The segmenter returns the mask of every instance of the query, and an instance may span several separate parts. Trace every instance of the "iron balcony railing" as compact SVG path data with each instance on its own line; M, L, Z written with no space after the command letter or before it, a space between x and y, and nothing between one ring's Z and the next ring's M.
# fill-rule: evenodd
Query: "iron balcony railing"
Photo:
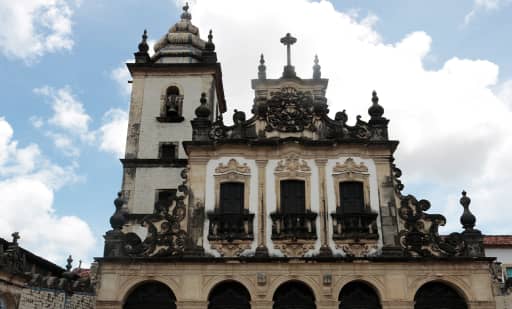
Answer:
M317 239L316 230L316 223L317 213L309 211L304 213L289 213L275 212L270 214L272 221L272 239Z
M237 214L230 214L218 212L209 212L207 216L209 220L209 229L208 240L225 240L229 241L238 240L251 240L254 238L253 229L253 224L254 214L247 213Z

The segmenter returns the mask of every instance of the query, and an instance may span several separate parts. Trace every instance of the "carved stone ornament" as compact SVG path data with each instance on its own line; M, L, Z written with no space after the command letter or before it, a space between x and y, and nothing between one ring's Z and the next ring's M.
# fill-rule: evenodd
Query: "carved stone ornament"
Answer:
M425 212L430 208L430 201L423 199L418 201L413 195L403 196L400 191L405 187L398 178L401 176L401 171L397 168L393 166L395 189L400 199L399 216L403 224L403 228L399 233L399 240L400 244L407 255L427 257L460 256L464 255L465 251L465 244L463 236L459 233L452 233L447 236L440 236L438 231L439 226L443 226L447 223L445 217L439 214L429 214Z
M279 250L287 257L302 257L311 250L315 248L315 241L304 241L294 240L296 241L278 242L279 243L274 242L274 248Z
M138 257L174 256L183 254L187 248L187 245L190 243L188 234L182 227L182 223L186 217L186 203L188 200L187 173L187 169L184 169L181 174L183 182L178 188L178 192L174 198L172 198L170 204L165 206L156 208L155 213L147 216L142 219L141 225L147 229L147 236L143 241L134 233L129 233L125 234L125 251L129 256Z
M333 173L337 174L340 173L357 173L364 174L368 173L368 168L362 161L360 164L356 164L353 158L349 158L342 164L341 165L338 161L333 169Z
M245 174L250 174L250 169L247 165L247 163L241 164L240 164L234 159L230 159L228 163L226 164L220 163L218 167L215 169L215 173L218 174L223 174L232 172L236 173Z
M271 98L267 102L267 107L266 118L267 124L266 131L271 131L276 130L282 132L302 132L305 128L315 132L313 121L314 112L313 107L313 97L311 92L307 92L299 91L291 87L286 87L278 91L271 93Z
M352 257L366 257L377 251L378 247L376 243L352 242L350 243L340 244L336 244L336 247L343 250L347 256Z
M291 177L295 176L300 173L310 173L311 169L308 165L306 161L299 158L298 154L291 153L286 159L279 161L275 170L276 173L289 172Z
M217 251L221 254L222 257L237 257L241 255L244 251L249 250L251 249L252 241L236 241L236 240L232 242L219 242L211 243L211 248Z

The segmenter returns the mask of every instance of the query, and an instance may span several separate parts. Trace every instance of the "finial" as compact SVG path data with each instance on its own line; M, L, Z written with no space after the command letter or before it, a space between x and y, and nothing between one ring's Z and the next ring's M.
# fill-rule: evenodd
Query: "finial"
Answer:
M212 40L213 38L212 30L210 29L209 31L208 40L205 45L205 49L208 50L213 51L215 48L215 46Z
M283 75L283 77L288 77L288 78L292 77L296 77L296 74L294 68L291 64L291 45L295 44L297 40L295 37L294 37L290 35L292 34L288 33L279 41L287 47L287 64L284 68Z
M142 36L142 40L139 44L138 47L139 53L147 53L149 49L149 47L147 43L147 38L148 38L147 34L147 30L145 29Z
M379 100L379 99L375 90L373 90L372 95L372 105L368 110L368 112L372 119L380 119L384 113L384 108L380 105L378 104Z
M185 6L182 7L183 11L183 13L181 15L181 19L184 20L190 20L191 18L191 14L188 12L189 8L189 4L190 3L186 2Z
M14 232L11 234L12 238L12 244L14 245L18 245L18 240L20 239L19 232Z
M260 59L260 65L258 67L258 79L266 79L266 68L265 63L264 56L265 55L261 54Z
M111 227L115 230L121 230L123 226L126 222L125 214L123 211L122 207L125 203L124 199L122 197L122 193L120 190L117 194L117 198L114 200L114 204L116 209L114 214L111 216L110 221Z
M313 79L320 79L321 77L321 70L320 72L321 66L319 64L319 60L317 55L316 54L314 59L313 74Z
M71 255L70 254L67 260L66 270L69 272L71 270L72 266L72 264L73 260Z
M82 260L79 260L79 262L78 269L81 270L82 262Z
M207 101L206 94L204 91L201 95L200 101L201 105L200 106L196 108L195 113L198 119L199 118L207 118L209 117L211 112L208 106L207 105Z
M462 196L460 199L460 203L464 208L464 210L462 216L460 217L460 221L464 228L466 232L468 232L473 231L476 221L476 217L470 212L469 207L471 200L467 195L466 191L462 190Z

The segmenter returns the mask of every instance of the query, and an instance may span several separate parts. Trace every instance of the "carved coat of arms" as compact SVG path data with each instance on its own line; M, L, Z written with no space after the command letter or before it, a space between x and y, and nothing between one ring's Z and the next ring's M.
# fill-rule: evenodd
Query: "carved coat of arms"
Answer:
M297 91L295 88L288 87L276 92L272 92L270 100L267 103L267 111L266 115L267 125L266 130L269 131L277 130L281 132L300 132L306 129L314 130L313 121L313 98L310 92Z

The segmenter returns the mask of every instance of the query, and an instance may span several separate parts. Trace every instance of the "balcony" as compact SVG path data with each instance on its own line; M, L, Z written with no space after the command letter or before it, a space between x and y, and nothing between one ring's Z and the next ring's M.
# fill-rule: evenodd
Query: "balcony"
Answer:
M275 212L270 214L272 221L272 240L289 239L311 239L313 240L317 238L316 231L316 223L317 213L309 211L305 213L287 213Z
M208 212L207 216L209 220L209 229L208 240L224 240L228 241L239 240L254 240L253 227L253 223L254 215L247 212L240 214L231 214L221 213L217 211L212 212Z
M337 212L331 214L333 221L333 240L352 239L378 239L377 225L376 221L378 214L374 212L348 213L344 213L338 208Z

